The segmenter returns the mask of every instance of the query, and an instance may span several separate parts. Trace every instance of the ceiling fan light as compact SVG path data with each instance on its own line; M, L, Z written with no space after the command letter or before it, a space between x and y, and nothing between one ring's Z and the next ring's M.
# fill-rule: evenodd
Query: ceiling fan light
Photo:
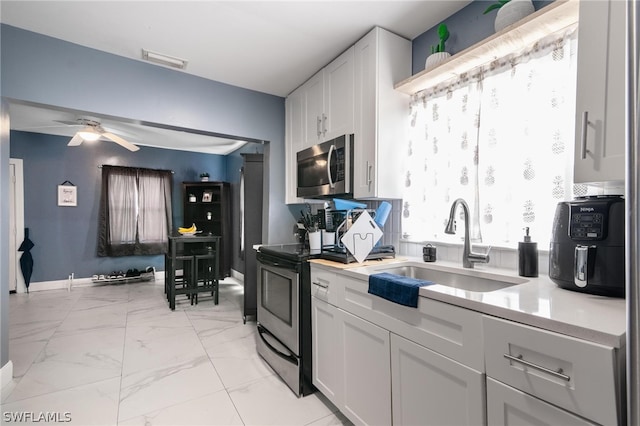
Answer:
M83 130L76 133L84 140L87 141L97 141L101 136L100 134L94 131L90 130Z
M142 51L142 59L159 64L179 69L185 69L188 61L180 58L173 57L148 50L143 48Z

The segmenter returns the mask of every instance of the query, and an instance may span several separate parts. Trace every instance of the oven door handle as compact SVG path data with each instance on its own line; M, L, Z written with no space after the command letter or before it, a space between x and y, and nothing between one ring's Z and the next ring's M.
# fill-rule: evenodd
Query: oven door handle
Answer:
M266 259L264 258L259 255L258 255L257 259L259 263L265 266L268 266L281 268L288 269L293 269L286 266L288 265L284 265L277 261L278 260Z
M265 333L270 336L277 341L284 347L287 347L283 344L274 336L260 324L258 324L257 327L258 332L261 339L270 350L280 357L289 362L295 365L299 365L297 359L292 353L287 354L283 353L275 348L268 342L264 336Z

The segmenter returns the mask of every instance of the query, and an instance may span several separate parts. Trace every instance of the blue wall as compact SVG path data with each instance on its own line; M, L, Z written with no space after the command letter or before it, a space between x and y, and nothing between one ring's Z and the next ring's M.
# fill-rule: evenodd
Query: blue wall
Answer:
M98 215L101 187L101 170L98 166L104 164L174 170L172 199L174 228L183 225L182 214L182 181L199 181L199 172L209 171L211 180L227 181L227 166L225 156L153 148L141 146L138 152L131 152L114 143L103 141L91 144L86 143L76 147L67 147L68 137L11 131L10 157L23 159L25 198L25 227L30 228L30 238L36 244L32 251L34 262L33 282L66 279L73 271L76 277L91 277L92 274L154 266L160 270L164 269L162 256L100 257L96 256ZM78 207L57 207L57 185L67 180L75 184L78 192Z
M265 185L268 201L265 210L268 221L264 242L276 242L284 235L290 235L291 224L295 221L284 203L284 135L285 123L284 98L237 87L201 78L139 61L124 58L6 25L0 25L0 94L5 102L29 102L82 111L90 114L111 116L200 130L270 142L265 149ZM35 198L51 199L52 195L49 182L56 185L67 179L84 186L81 176L74 180L73 168L85 166L65 160L60 164L51 160L50 166L64 171L66 176L53 179L53 175L40 177L41 186L26 188ZM8 322L7 295L8 269L3 267L0 289L0 368L8 361ZM56 256L76 249L62 235L69 225L66 216L73 214L56 212L57 221L50 221L49 226L57 229L58 237L50 253L36 253L36 262L45 262L41 256ZM9 197L8 172L10 136L0 139L0 197L6 201ZM67 262L74 262L85 254L70 253L64 265L58 270L37 269L48 280L68 276ZM74 229L74 233L83 235L86 240L82 247L86 249L95 236L89 224L91 217L76 218L83 224L83 229ZM0 203L0 236L7 236L9 209L8 203ZM8 254L9 238L0 238L1 266L5 264ZM167 162L170 169L187 168L186 164ZM37 247L45 243L37 233L42 231L34 229ZM83 191L79 195L79 203L93 196ZM117 152L113 159L121 159L122 152ZM75 271L79 271L83 262L77 262ZM43 166L46 161L40 160L35 168ZM95 186L95 177L87 183ZM3 120L4 128L9 120Z
M1 93L6 99L31 102L135 120L152 122L258 140L268 141L268 173L265 180L266 190L269 196L266 242L278 242L283 235L288 235L294 220L284 203L284 137L285 121L284 98L237 87L189 75L182 72L102 52L6 25L1 25Z

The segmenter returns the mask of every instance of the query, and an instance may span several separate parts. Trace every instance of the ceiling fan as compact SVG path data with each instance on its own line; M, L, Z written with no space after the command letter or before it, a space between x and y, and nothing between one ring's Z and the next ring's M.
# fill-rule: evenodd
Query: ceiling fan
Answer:
M70 146L77 146L81 144L85 141L95 141L104 138L108 139L131 151L136 151L140 148L119 136L105 130L99 122L91 119L80 118L75 121L70 121L54 120L64 124L71 125L82 126L82 129L78 130L67 145Z

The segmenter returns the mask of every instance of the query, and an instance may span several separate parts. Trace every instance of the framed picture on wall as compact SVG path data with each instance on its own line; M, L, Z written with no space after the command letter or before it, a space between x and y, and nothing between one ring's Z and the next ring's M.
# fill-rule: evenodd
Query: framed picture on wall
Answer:
M212 202L212 198L213 192L211 191L204 191L203 194L202 198L202 202Z
M77 187L72 185L61 184L63 185L58 185L58 206L77 206Z

